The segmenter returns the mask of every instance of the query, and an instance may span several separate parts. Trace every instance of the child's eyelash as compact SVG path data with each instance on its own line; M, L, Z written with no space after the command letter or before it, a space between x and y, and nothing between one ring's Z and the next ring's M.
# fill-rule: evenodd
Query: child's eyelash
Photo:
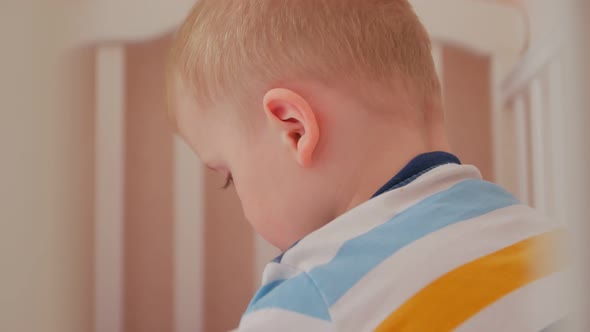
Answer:
M231 174L228 174L227 179L226 177L226 181L223 187L222 188L222 189L226 189L230 187L233 183L233 178Z

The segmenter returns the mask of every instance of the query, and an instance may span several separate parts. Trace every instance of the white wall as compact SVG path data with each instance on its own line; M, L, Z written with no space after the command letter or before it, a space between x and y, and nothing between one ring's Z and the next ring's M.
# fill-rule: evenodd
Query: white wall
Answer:
M0 62L0 141L1 160L0 179L0 331L26 331L68 332L91 331L91 254L89 244L92 240L89 216L90 184L85 181L89 175L89 157L83 147L86 133L84 114L75 112L60 94L64 75L58 69L59 41L54 33L59 26L52 18L49 2L16 1L2 4L0 12L0 39L2 43L2 56Z
M572 227L571 238L573 263L576 274L576 278L572 286L572 293L578 300L571 305L577 319L572 331L590 331L590 263L590 155L590 132L588 128L590 121L590 113L588 107L590 100L589 88L590 84L590 42L588 35L590 28L588 17L590 10L590 2L583 0L570 0L563 4L571 15L568 21L562 23L569 23L568 38L565 61L565 74L566 102L563 106L563 115L567 131L564 149L565 155L563 180L568 189L566 200L568 204L566 220Z

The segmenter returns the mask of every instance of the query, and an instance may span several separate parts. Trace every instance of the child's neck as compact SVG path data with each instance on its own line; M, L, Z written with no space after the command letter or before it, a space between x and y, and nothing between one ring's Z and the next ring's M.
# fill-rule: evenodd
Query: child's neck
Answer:
M391 129L387 130L380 134L373 132L373 148L366 151L363 156L362 161L354 172L356 186L351 189L348 200L341 208L340 214L345 212L367 201L386 183L411 161L412 159L421 154L434 151L450 151L443 129L442 126L428 128L422 135L419 130L409 129L402 133L398 131L392 135Z

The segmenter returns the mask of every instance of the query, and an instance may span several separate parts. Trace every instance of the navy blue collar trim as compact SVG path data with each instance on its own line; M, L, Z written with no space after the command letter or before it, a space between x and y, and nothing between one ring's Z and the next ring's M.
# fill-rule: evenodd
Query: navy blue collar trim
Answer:
M299 240L284 251L278 256L274 259L273 258L272 262L277 263L281 263L281 261L285 253L292 248L297 245L300 241L301 240Z
M400 188L410 183L421 175L439 166L447 164L461 164L460 160L455 156L447 152L438 151L421 154L412 160L390 180L371 197L373 198L389 191Z
M439 166L447 164L461 164L460 160L457 157L450 153L437 151L422 154L416 157L412 160L400 171L380 189L373 196L373 198L387 192L404 186L410 183L421 175ZM290 247L272 261L276 263L280 263L285 252L286 252L300 242L298 241Z

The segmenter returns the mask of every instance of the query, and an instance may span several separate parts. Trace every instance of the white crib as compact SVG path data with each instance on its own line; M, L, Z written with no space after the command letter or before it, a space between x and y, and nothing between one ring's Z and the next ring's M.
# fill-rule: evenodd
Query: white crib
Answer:
M541 47L529 50L519 61L501 83L497 114L498 146L497 160L504 184L511 187L520 199L534 206L543 213L562 221L565 192L560 175L564 173L563 168L564 157L562 153L564 142L564 131L563 116L559 110L563 107L562 74L560 55L560 44L555 40L549 42ZM510 159L512 163L505 162Z
M560 148L563 144L564 127L558 112L561 103L559 45L551 44L529 50L523 55L528 39L526 17L519 9L489 1L457 0L413 0L413 4L433 37L433 56L440 76L448 75L443 65L443 46L452 45L479 54L489 56L491 60L493 108L492 125L496 181L516 194L519 198L556 218L562 218L565 204L562 200L564 191L558 175L562 173ZM161 0L104 0L81 4L73 10L77 19L71 40L73 46L94 45L96 54L96 154L95 249L96 255L95 310L96 332L122 332L123 270L124 176L125 44L148 41L169 33L180 23L194 2L190 0L165 1ZM205 221L202 212L203 193L202 174L198 161L181 140L175 143L175 217L174 284L175 324L177 332L200 331L202 326L201 296L202 274L202 228ZM257 276L264 264L274 254L274 250L257 238L253 262Z

